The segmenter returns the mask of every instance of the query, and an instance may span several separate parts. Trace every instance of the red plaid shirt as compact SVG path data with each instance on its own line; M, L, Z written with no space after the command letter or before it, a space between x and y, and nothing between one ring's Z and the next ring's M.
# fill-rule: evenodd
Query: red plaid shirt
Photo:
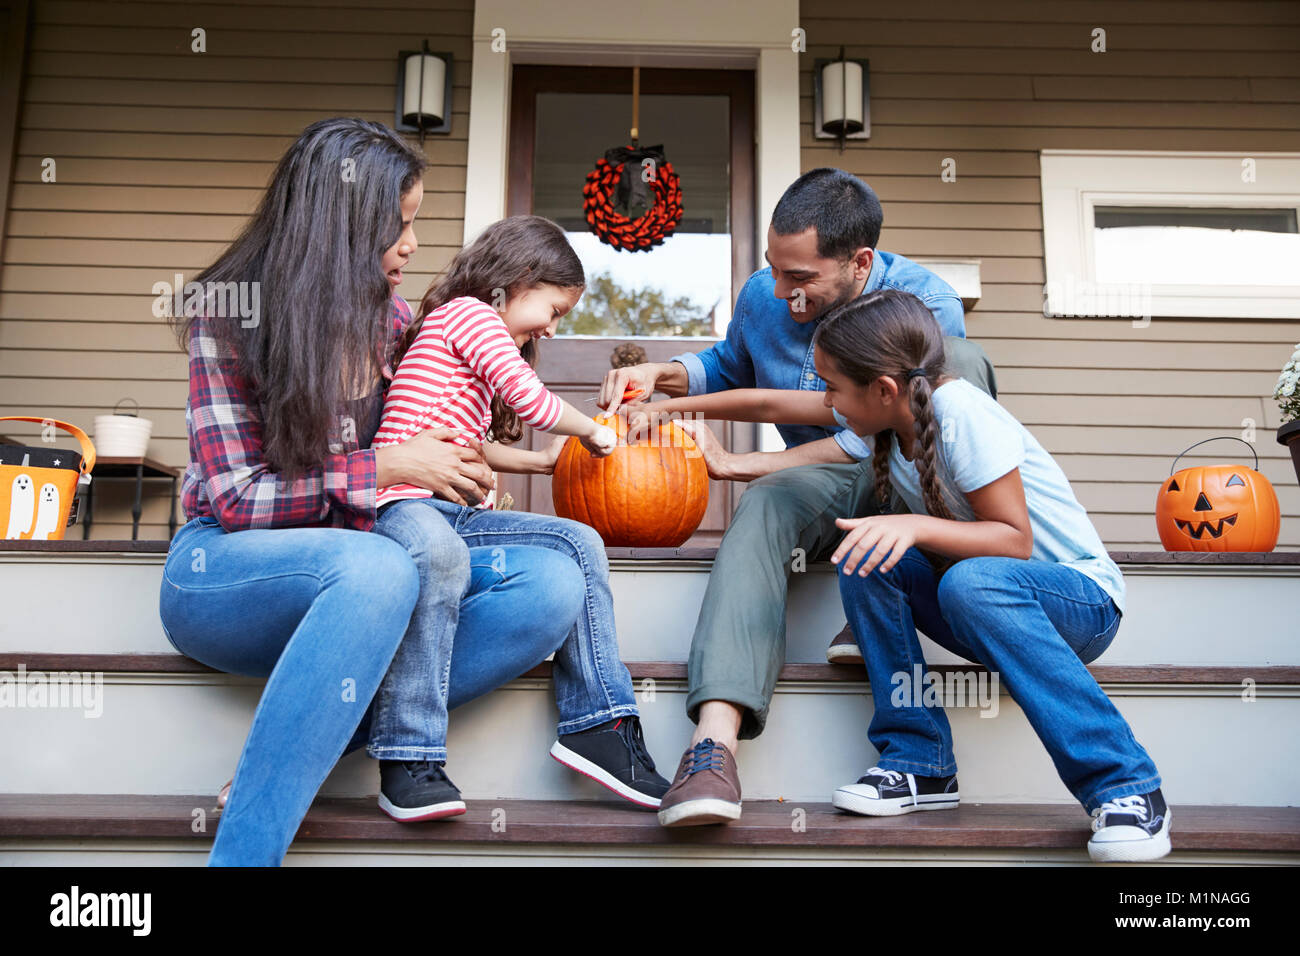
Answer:
M187 519L214 515L227 532L256 528L335 527L371 531L376 517L376 464L374 448L361 448L356 427L344 441L339 427L332 430L329 453L321 464L287 483L262 460L261 424L257 400L237 372L234 354L222 353L201 316L193 322L189 346L190 374L186 416L190 458L182 486L182 506ZM386 358L390 358L402 330L413 320L405 299L393 295ZM385 364L384 378L392 380L392 369Z

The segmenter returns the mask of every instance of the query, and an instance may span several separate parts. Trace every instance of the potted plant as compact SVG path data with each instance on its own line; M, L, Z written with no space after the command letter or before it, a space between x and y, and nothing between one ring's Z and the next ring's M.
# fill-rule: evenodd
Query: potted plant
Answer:
M1280 444L1289 445L1297 477L1300 482L1300 343L1297 343L1296 350L1282 370L1274 395L1278 401L1281 412L1281 423L1277 433L1277 439Z

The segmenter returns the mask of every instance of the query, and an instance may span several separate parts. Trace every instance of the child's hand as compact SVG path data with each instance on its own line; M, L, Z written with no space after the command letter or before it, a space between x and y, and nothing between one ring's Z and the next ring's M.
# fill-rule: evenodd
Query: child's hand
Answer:
M849 531L830 558L832 563L840 564L846 574L851 574L861 562L858 574L865 576L878 566L883 573L891 570L901 559L904 553L916 543L916 515L888 515L869 515L861 518L836 518L836 526Z
M605 457L613 453L617 445L617 433L608 426L599 424L593 421L593 429L586 434L579 436L580 442L596 457Z
M667 423L671 414L664 410L665 401L651 401L626 406L625 410L628 423L629 441L632 435L648 436L655 425ZM678 413L678 419L686 417Z
M553 474L560 455L570 436L562 435L555 435L549 446L537 452L543 457L543 474Z
M685 452L689 458L697 454L704 458L710 479L732 480L736 477L733 468L736 456L724 448L712 430L704 421L696 419L684 419L676 422L677 427L690 436L695 443L697 450Z

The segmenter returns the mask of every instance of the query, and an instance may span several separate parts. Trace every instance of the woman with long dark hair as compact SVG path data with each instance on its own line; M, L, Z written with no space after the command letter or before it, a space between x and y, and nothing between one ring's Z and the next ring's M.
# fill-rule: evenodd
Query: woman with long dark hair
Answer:
M398 444L370 449L397 340L412 318L404 301L393 293L417 244L412 226L422 197L425 159L394 132L364 119L334 118L309 125L280 161L258 209L228 250L195 280L202 295L187 296L172 325L191 360L186 417L191 459L181 493L187 521L171 541L160 592L160 617L168 640L183 654L224 672L267 677L209 856L210 865L278 865L312 800L362 719L418 606L462 602L461 626L474 631L477 641L452 665L473 668L485 658L513 678L554 649L573 628L583 587L575 563L548 549L505 546L506 574L482 574L503 556L467 546L434 511L402 542L374 533L376 489L402 481L459 500L479 500L493 484L478 443L458 444L451 428L429 428Z

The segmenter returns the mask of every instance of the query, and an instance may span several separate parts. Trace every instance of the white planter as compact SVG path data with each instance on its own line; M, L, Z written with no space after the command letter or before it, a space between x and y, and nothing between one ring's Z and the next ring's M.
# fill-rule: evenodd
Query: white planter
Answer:
M147 451L153 424L151 420L135 416L111 414L95 416L94 439L97 457L143 457Z

